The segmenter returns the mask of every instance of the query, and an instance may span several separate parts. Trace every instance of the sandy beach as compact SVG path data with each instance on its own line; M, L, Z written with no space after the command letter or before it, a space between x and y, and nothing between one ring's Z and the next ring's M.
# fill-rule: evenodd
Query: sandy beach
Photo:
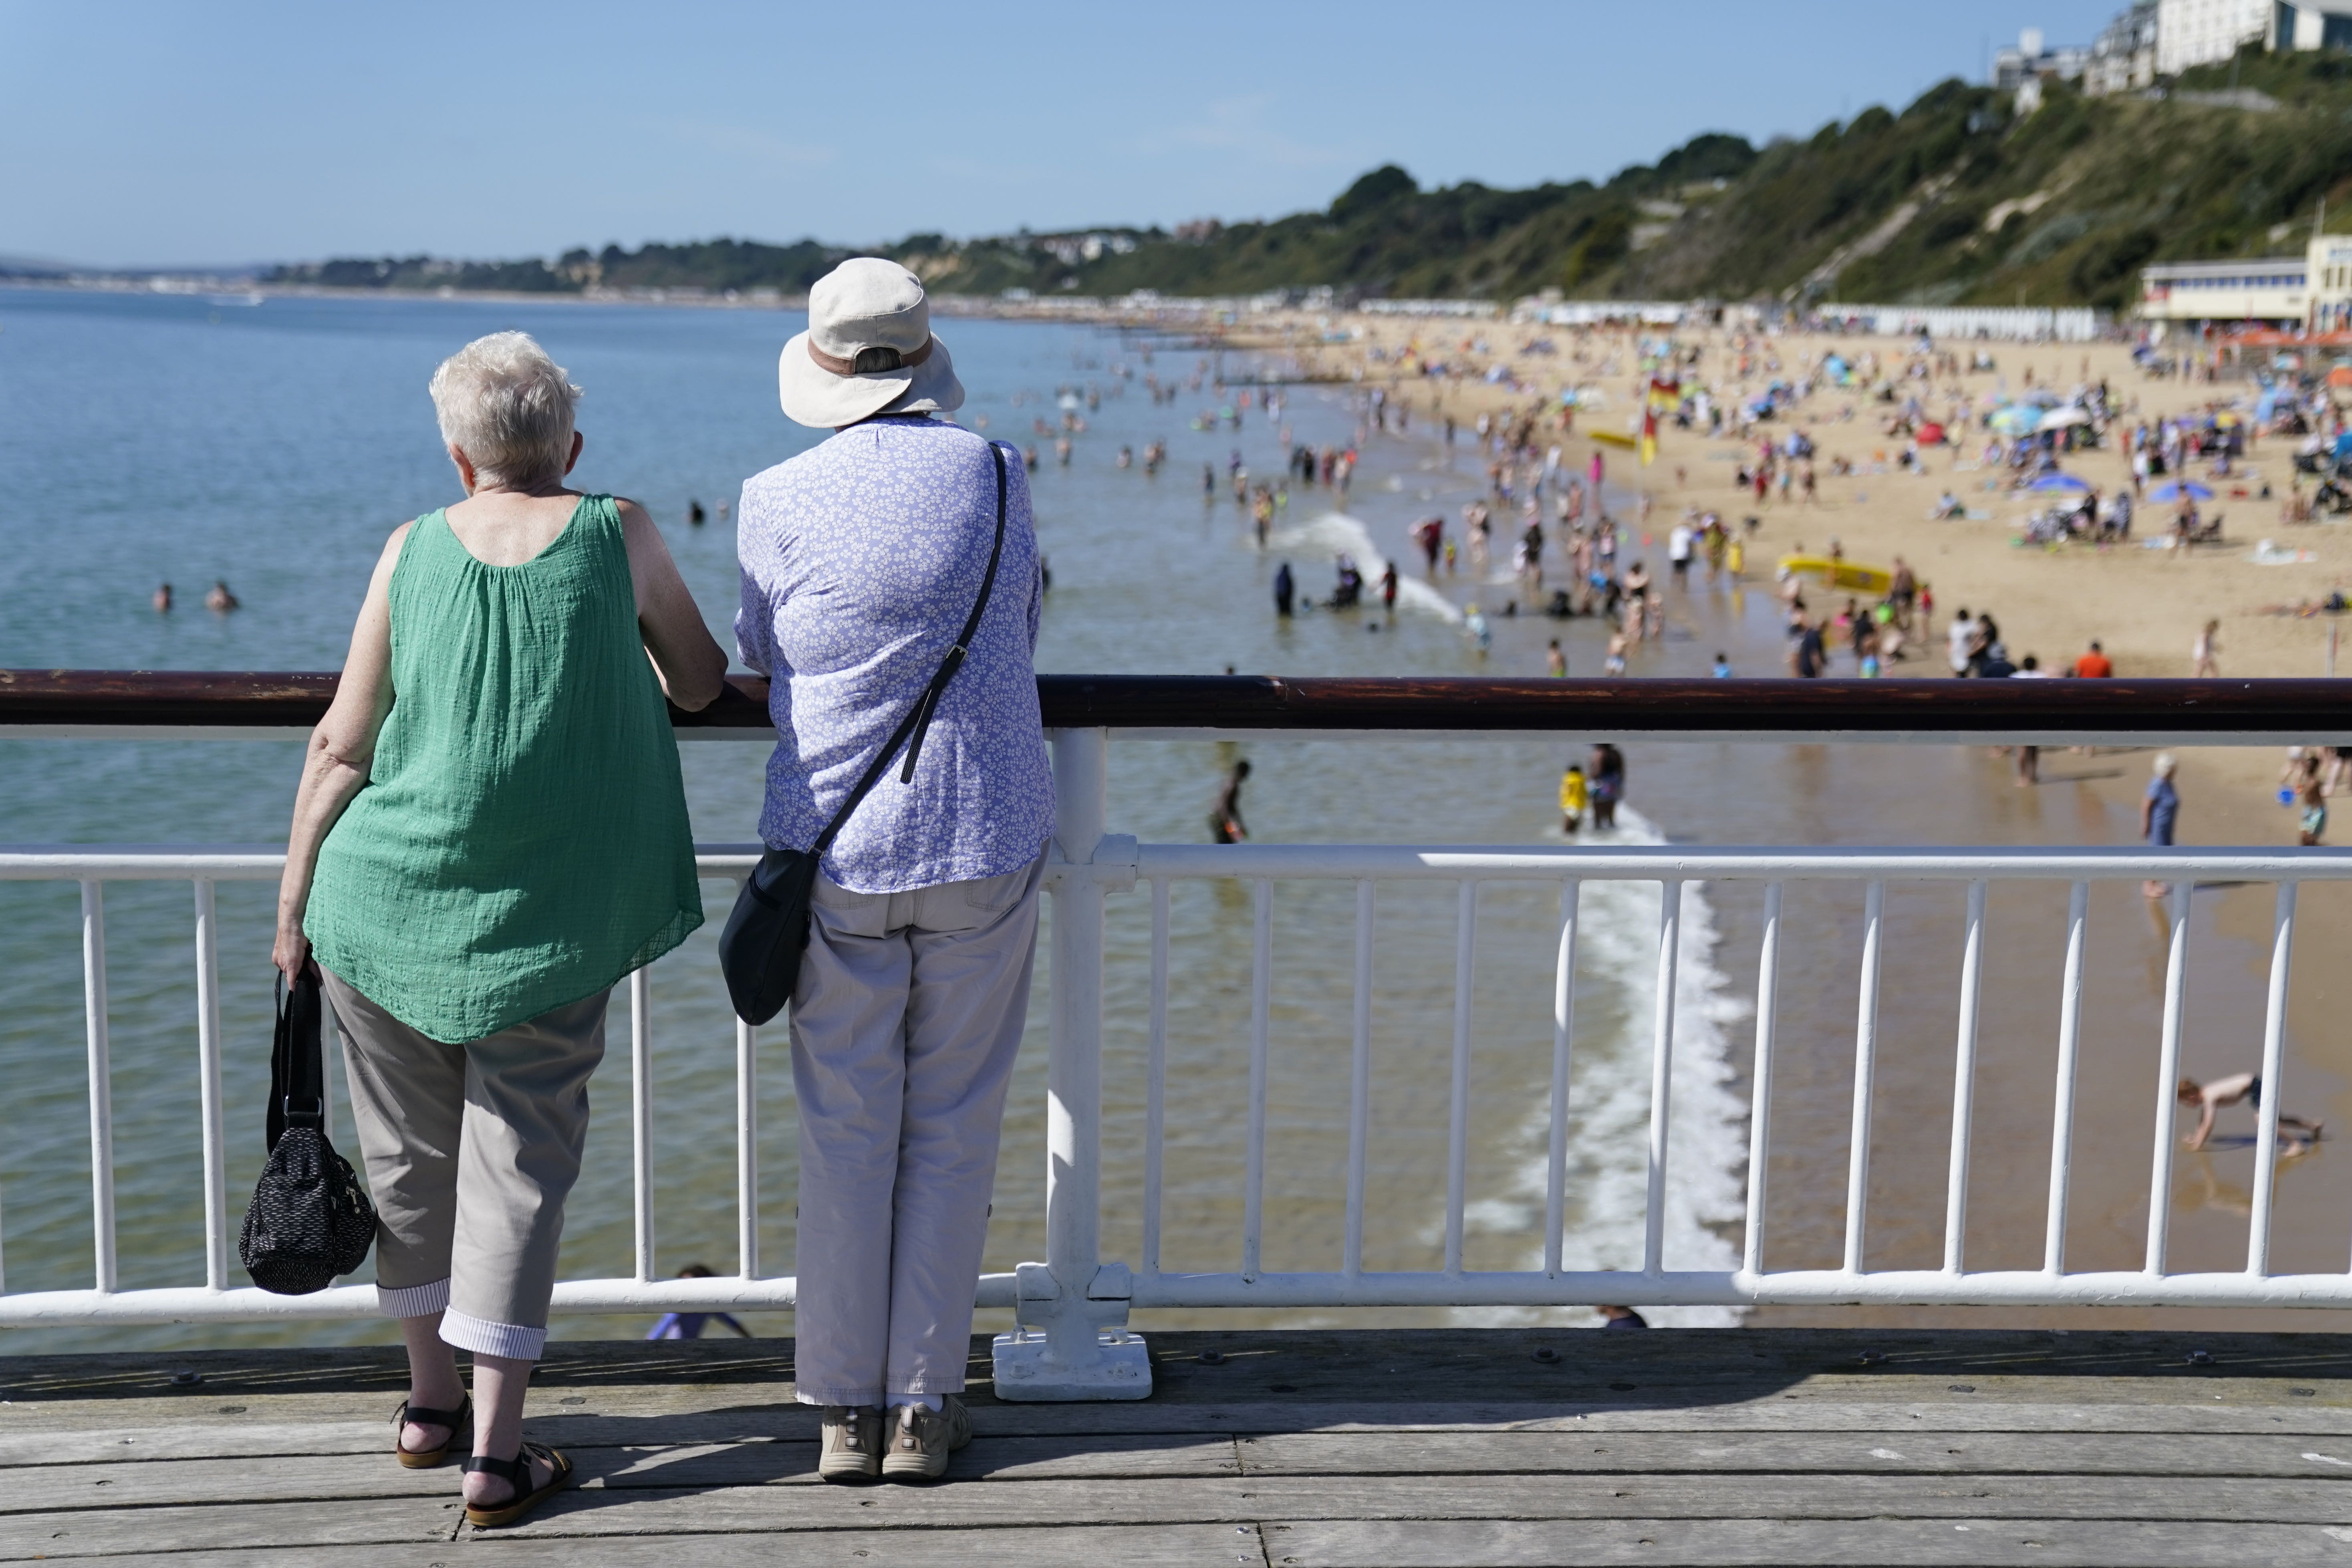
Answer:
M1985 436L1927 450L1917 472L1897 465L1905 442L1880 433L1893 409L1860 388L1820 387L1742 440L1661 423L1655 463L1641 468L1633 451L1594 441L1591 430L1624 431L1646 381L1633 330L1360 316L1283 318L1247 337L1294 353L1309 373L1386 387L1416 421L1453 416L1466 443L1477 416L1546 409L1544 427L1576 473L1600 449L1612 484L1649 491L1655 503L1633 542L1663 555L1665 533L1686 509L1762 521L1749 551L1748 576L1768 581L1777 559L1841 544L1849 562L1885 566L1901 556L1934 592L1935 625L1885 672L1889 678L1947 678L1942 633L1958 608L1995 614L2012 661L2035 654L2043 669L2062 673L2096 639L2122 676L2189 676L2192 644L2207 618L2221 620L2219 671L2229 678L2325 675L2334 616L2280 613L2282 607L2323 600L2352 574L2352 519L2295 524L2284 517L2294 475L2294 438L2253 437L2232 478L2212 480L2200 462L2190 474L2217 491L2203 510L2224 516L2223 542L2187 552L2142 547L2168 523L2168 509L2143 501L2128 547L2025 544L2021 520L2050 498L2012 491L2008 474L1979 464ZM1966 363L1981 350L1994 367L1937 379L1922 399L1940 417L1956 389L1979 415L1995 394L2105 382L2121 416L2106 445L2064 457L2061 467L2107 493L2131 478L2118 437L2131 423L2250 404L2257 389L2250 380L2191 381L2145 374L2125 343L2052 344L1945 342ZM1678 340L1703 349L1696 377L1725 405L1758 394L1832 353L1898 368L1913 350L1911 339L1798 333L1747 337L1710 329ZM2225 799L2263 805L2281 762L2273 752L2221 748L2183 756L2183 843L2292 842L2284 813L2231 810ZM1817 445L1818 500L1758 498L1735 481L1759 439L1780 439L1803 429ZM1599 389L1608 400L1559 435L1558 392L1566 385ZM1441 358L1472 374L1449 378L1399 374L1400 356ZM2263 540L2313 559L2290 564L2257 564L2252 557ZM1930 521L1939 497L1948 489L1976 518ZM1517 386L1480 379L1496 365L1507 367ZM1811 589L1816 609L1843 598ZM1555 345L1551 353L1523 352L1539 339ZM1832 675L1853 675L1851 659L1832 666ZM1638 648L1628 674L1643 673Z

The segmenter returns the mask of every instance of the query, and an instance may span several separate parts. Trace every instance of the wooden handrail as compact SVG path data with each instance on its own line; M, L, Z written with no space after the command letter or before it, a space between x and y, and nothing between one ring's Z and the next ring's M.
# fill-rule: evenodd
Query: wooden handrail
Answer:
M2323 679L2095 680L1549 679L1440 677L1246 677L1138 675L1040 675L1037 684L1046 728L1635 732L1829 734L1900 731L1997 735L2006 732L2289 734L2321 740L2352 731L2352 683ZM307 728L321 717L340 679L332 673L0 669L0 727ZM671 713L680 729L767 730L762 681L735 675L719 700L698 713Z

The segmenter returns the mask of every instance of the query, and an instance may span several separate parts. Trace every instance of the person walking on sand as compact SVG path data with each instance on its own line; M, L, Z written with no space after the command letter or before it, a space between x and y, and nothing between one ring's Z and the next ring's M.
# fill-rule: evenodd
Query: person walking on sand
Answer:
M1624 794L1627 773L1625 759L1613 744L1603 742L1592 747L1590 759L1590 799L1595 829L1614 829L1616 810Z
M2208 619L2192 646L2192 679L2218 679L2220 675L2217 659L2219 649L2218 634L2221 625L2218 619Z
M1563 817L1563 833L1572 837L1579 829L1591 799L1587 777L1580 764L1570 762L1565 770L1559 784L1559 802Z
M1948 631L1948 662L1955 678L1968 674L1971 659L1971 647L1977 637L1978 626L1966 606L1958 609Z
M1209 818L1213 843L1236 844L1250 837L1241 812L1240 796L1244 784L1251 774L1251 764L1246 759L1237 760L1222 785Z
M2317 847L2322 843L2326 826L2328 813L2322 784L2315 773L2302 784L2300 800L2304 809L2300 817L2298 843L2300 847Z
M2200 1112L2198 1128L2184 1142L2189 1151L2203 1151L2211 1133L2218 1109L2244 1101L2259 1112L2263 1084L2260 1074L2241 1072L2202 1085L2184 1075L2177 1086L2177 1098L2182 1104L2198 1106ZM2323 1134L2325 1124L2282 1112L2277 1119L2283 1157L2307 1153Z
M2162 752L2153 760L2151 781L2143 796L2140 825L2144 841L2151 847L2168 848L2173 846L2179 800L2173 782L2178 764L2172 752ZM2151 879L2143 882L2143 893L2150 899L2160 899L2170 892L2170 885Z

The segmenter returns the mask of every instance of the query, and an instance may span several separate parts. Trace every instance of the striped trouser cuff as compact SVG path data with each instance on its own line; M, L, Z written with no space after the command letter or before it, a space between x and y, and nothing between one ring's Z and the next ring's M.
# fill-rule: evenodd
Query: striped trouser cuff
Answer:
M452 1346L476 1353L534 1362L541 1356L547 1335L547 1329L501 1323L478 1319L452 1308L445 1311L439 1336Z
M388 1318L402 1319L428 1316L446 1310L449 1300L450 1279L446 1276L438 1280L413 1287L391 1288L377 1284L378 1310Z

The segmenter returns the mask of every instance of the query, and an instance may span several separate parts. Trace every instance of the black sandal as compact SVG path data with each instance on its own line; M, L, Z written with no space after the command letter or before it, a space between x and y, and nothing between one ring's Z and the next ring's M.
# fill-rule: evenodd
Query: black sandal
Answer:
M395 1455L402 1467L416 1468L436 1468L444 1462L450 1447L467 1433L471 1415L470 1394L462 1396L460 1405L455 1412L413 1406L404 1399L393 1416L395 1432ZM407 1450L401 1442L401 1429L409 1424L445 1426L451 1434L441 1447L428 1451Z
M539 1443L524 1441L514 1459L502 1460L482 1455L467 1458L462 1465L464 1471L487 1473L505 1480L516 1489L516 1496L505 1503L483 1509L468 1503L464 1510L467 1522L478 1527L494 1527L513 1523L543 1500L569 1485L572 1473L572 1462L560 1452ZM535 1458L549 1464L552 1473L547 1484L534 1491L522 1491L530 1479L530 1461Z

